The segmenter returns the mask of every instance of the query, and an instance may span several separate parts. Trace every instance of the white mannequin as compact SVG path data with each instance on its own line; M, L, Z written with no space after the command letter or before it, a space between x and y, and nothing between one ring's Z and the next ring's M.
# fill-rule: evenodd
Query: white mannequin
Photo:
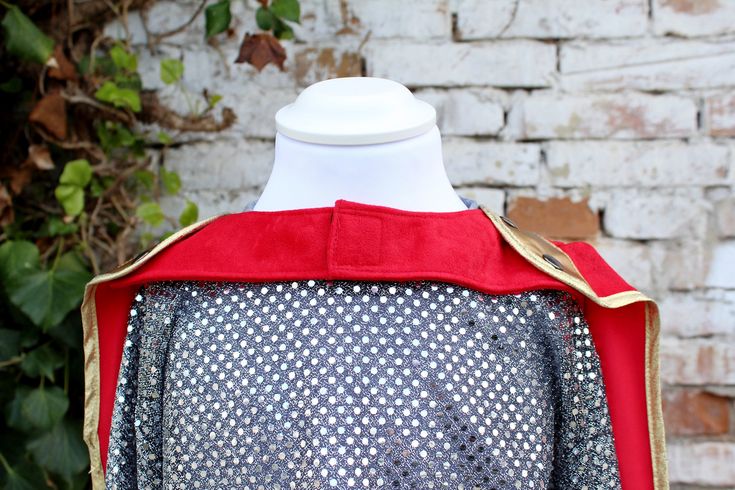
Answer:
M252 210L267 211L333 206L336 199L341 199L414 211L450 212L468 209L449 182L443 163L440 133L436 124L436 111L431 105L415 98L406 87L394 81L376 77L345 77L320 81L304 89L293 103L281 108L276 115L275 161L271 176Z

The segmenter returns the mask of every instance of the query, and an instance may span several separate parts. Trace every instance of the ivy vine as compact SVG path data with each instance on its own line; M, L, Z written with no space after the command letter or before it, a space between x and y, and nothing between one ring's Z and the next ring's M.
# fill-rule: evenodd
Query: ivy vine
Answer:
M169 235L162 227L181 228L199 220L197 204L187 199L175 216L168 216L160 206L161 197L179 195L182 185L179 175L155 157L177 144L177 136L184 131L221 131L232 125L236 117L220 95L211 93L191 94L182 82L187 68L179 59L162 59L158 68L161 82L178 88L188 102L188 112L181 113L161 104L155 92L142 85L137 54L127 41L105 38L100 26L116 18L124 23L130 10L150 8L155 0L87 0L83 2L58 2L51 0L0 0L2 39L0 54L0 221L0 402L0 487L7 489L89 489L88 454L82 439L84 376L80 306L85 285L96 274L107 271ZM248 63L260 70L270 62L284 70L285 52L279 41L294 38L292 23L300 23L300 8L298 0L259 0L254 19L262 32L244 34L235 63ZM167 33L149 33L149 47L199 21L204 22L205 42L216 46L218 36L233 36L231 0L203 0L189 22Z

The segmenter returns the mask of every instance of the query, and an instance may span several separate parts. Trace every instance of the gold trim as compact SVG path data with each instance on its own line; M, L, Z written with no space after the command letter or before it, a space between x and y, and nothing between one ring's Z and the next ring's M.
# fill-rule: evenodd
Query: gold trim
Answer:
M119 278L128 274L138 268L151 258L172 244L185 236L189 235L218 218L231 213L223 213L194 223L181 229L142 254L125 262L119 266L106 273L99 274L86 284L84 297L81 307L81 312L83 332L83 343L85 362L84 370L85 382L85 406L83 428L83 438L88 448L90 459L90 473L93 490L105 490L105 481L98 434L100 401L99 396L100 383L99 374L99 339L95 296L97 287L101 283Z
M84 367L85 379L85 393L83 431L83 438L88 447L90 459L90 472L93 489L105 490L104 475L101 460L98 435L99 409L99 348L97 331L96 310L94 297L96 290L96 285L89 285L85 286L85 294L81 309L83 329L83 346L85 363Z
M618 308L640 301L645 301L645 366L646 400L654 484L655 490L665 490L669 489L664 427L663 422L659 373L659 347L660 319L658 306L654 300L639 291L625 291L602 297L598 296L576 267L570 257L560 248L539 234L511 226L500 216L481 204L479 206L488 217L505 240L518 252L535 267L566 284L573 287L598 305L608 308ZM559 270L541 257L546 253L562 264L564 270Z
M650 429L649 433L652 458L654 485L655 490L668 490L669 486L664 423L663 419L659 367L659 352L660 318L658 306L655 302L647 302L645 310L646 322L646 334L645 367L647 403L647 415Z

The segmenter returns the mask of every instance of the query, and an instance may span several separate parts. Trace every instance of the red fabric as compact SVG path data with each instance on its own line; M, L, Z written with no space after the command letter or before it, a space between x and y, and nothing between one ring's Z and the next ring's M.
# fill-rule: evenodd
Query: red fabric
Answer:
M653 481L645 393L645 305L638 303L615 309L600 307L572 288L537 269L506 243L481 209L437 213L409 211L339 199L333 207L278 211L250 211L222 216L166 248L127 276L98 285L94 299L97 311L100 357L100 410L98 431L103 469L106 464L111 419L129 309L137 288L146 282L162 280L199 280L260 281L313 279L336 280L434 280L450 282L493 294L507 294L532 289L552 288L569 291L582 306L600 356L624 489L653 489ZM554 242L567 253L595 291L602 296L634 289L607 264L591 245L581 242Z

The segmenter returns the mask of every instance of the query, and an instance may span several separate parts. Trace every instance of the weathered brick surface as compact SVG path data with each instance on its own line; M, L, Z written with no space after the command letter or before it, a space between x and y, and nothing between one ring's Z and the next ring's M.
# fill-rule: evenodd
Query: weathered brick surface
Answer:
M667 239L680 237L701 236L705 235L707 222L706 216L711 204L705 200L701 188L680 188L643 190L635 188L622 188L615 191L614 196L605 209L603 224L605 231L613 237L639 239Z
M660 35L673 34L687 36L708 36L731 33L735 32L735 25L732 21L735 16L735 4L730 1L708 0L652 0L655 33Z
M730 416L732 401L727 397L700 390L684 389L671 389L663 393L663 409L665 425L669 436L690 436L719 435L728 434L730 427Z
M572 8L566 0L521 0L517 1L457 0L456 5L458 34L463 40L503 37L554 38L599 37L617 37L645 35L647 26L647 9L646 2L642 0L588 0L575 4Z
M501 143L490 141L479 141L468 138L453 137L444 139L443 150L445 164L449 178L453 185L468 185L472 184L521 186L538 184L539 179L540 157L540 146L535 144L527 144L523 145L508 143Z
M714 288L692 292L670 292L660 299L659 304L661 316L666 320L662 326L664 334L673 336L684 337L719 336L724 338L735 337L735 291L731 290Z
M709 94L705 99L706 120L708 132L713 136L720 137L730 137L735 136L735 95L728 93Z
M558 93L553 90L538 91L517 103L513 109L518 127L517 137L539 139L583 139L587 138L612 139L654 139L691 136L697 133L697 107L694 98L666 95L651 95L639 93L570 95Z
M546 87L551 85L556 65L556 48L551 44L530 40L506 40L487 42L459 43L427 42L420 43L386 40L367 41L364 49L367 65L367 75L393 79L409 86L458 86L479 85L509 87Z
M577 142L553 141L548 144L547 158L551 181L555 186L572 187L591 185L599 187L616 186L639 187L683 187L715 185L728 185L732 180L732 156L729 147L708 142L698 143L686 143L679 141L581 141Z
M260 72L248 64L233 64L245 32L258 32L254 16L258 1L232 2L233 18L231 35L219 35L215 46L204 43L204 19L198 17L188 29L167 38L149 51L142 15L130 11L127 32L139 55L139 69L145 87L159 90L160 100L185 116L203 110L202 90L224 96L219 106L232 108L238 119L231 128L218 134L169 131L176 145L159 154L167 168L179 171L183 181L182 195L163 198L163 209L174 217L188 198L200 205L200 218L238 210L260 194L270 174L273 159L274 115L307 85L326 78L364 75L389 78L403 83L436 108L448 178L459 192L549 237L588 241L629 284L655 299L660 304L662 333L661 364L672 490L735 489L735 425L732 414L735 391L735 89L735 2L728 0L426 0L302 0L302 23L293 25L296 40L282 42L287 55L284 72L269 64ZM158 0L147 13L147 28L155 36L188 22L201 0ZM182 59L186 67L182 83L167 87L160 81L159 62L166 58ZM126 36L122 24L113 21L104 28L110 37ZM149 127L153 140L159 127Z
M619 90L630 89L653 90L676 90L710 88L735 85L735 41L686 40L641 38L632 40L572 42L562 45L560 55L561 78L560 83L564 90Z
M661 344L661 378L664 383L688 385L713 385L722 384L731 385L735 384L735 351L728 343L718 339L703 338L687 339L668 337L663 337Z
M687 443L677 442L669 445L668 454L669 461L668 465L672 481L697 485L704 485L730 488L735 479L735 465L732 464L735 459L735 442L701 442Z
M413 91L416 97L432 105L437 110L437 123L442 135L497 135L504 126L504 107L507 103L508 97L503 91L485 88L467 88L465 89L449 89L445 90L425 89Z

